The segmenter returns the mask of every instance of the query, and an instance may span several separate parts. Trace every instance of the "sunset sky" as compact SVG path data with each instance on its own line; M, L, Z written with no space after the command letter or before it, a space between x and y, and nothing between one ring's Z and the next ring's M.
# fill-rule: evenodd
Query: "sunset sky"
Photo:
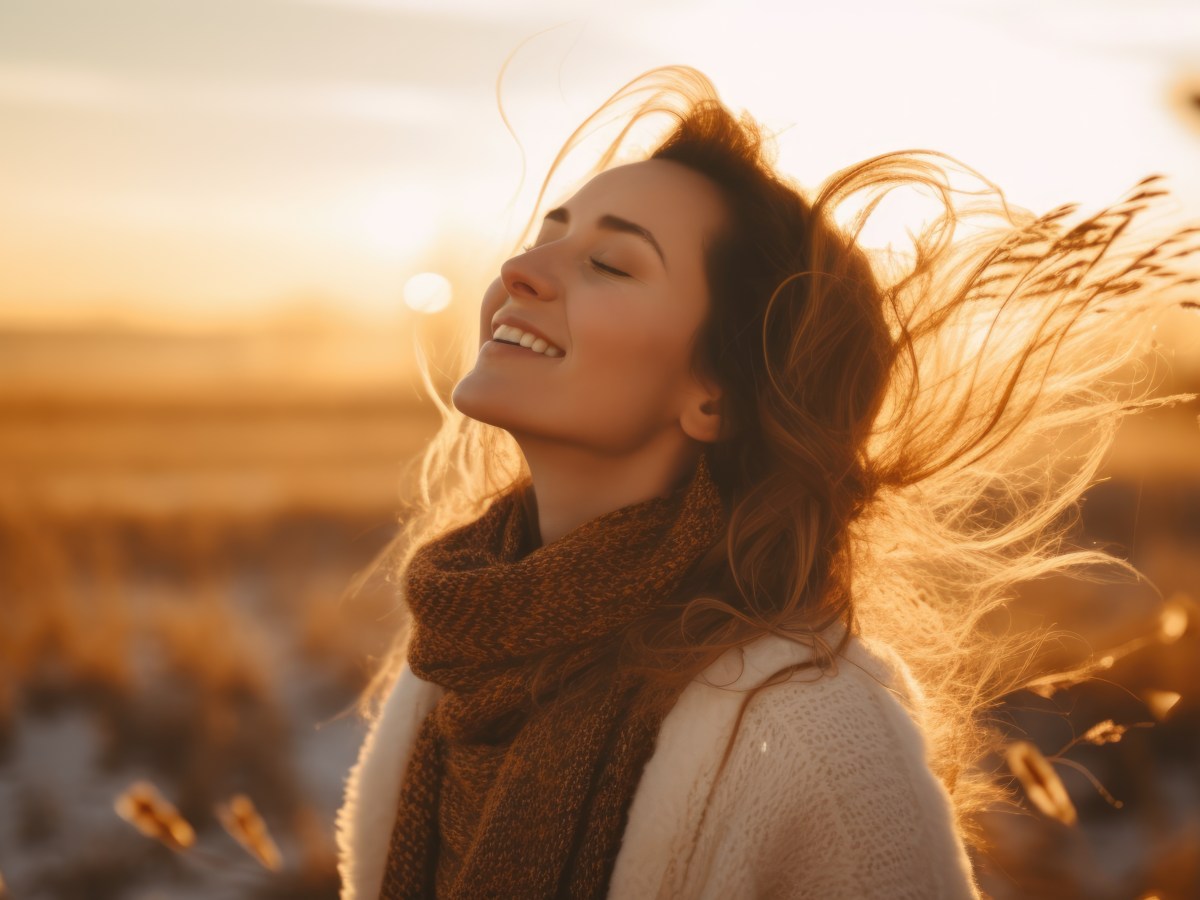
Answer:
M1188 125L1171 92L1187 79L1200 84L1200 5L1191 0L1018 2L808 3L629 0L175 0L3 0L0 17L0 325L113 319L156 324L235 323L304 303L328 303L364 319L394 317L408 276L473 263L504 250L550 157L573 126L622 83L657 64L686 63L707 73L731 107L745 108L779 134L780 165L804 185L814 186L835 169L883 151L923 146L950 153L999 183L1014 202L1039 212L1066 201L1106 204L1150 171L1169 175L1182 209L1200 214L1200 130ZM502 63L525 40L504 81L505 107L528 153L526 188L511 205L521 174L521 154L496 110L495 85Z

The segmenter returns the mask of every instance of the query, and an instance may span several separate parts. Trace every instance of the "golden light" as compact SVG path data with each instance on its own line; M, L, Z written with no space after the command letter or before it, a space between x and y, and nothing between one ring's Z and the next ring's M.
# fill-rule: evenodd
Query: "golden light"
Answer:
M452 286L448 279L436 272L424 272L413 276L406 281L403 290L404 303L412 310L425 314L431 314L439 312L448 306L452 297Z
M1200 203L1194 160L1195 102L1200 76L1193 65L1159 74L1137 54L1096 54L1097 42L1152 46L1168 61L1176 35L1169 8L1089 8L1085 39L1070 9L1025 24L1014 10L980 12L927 1L899 8L878 0L868 18L844 7L751 3L733 20L716 0L699 0L682 19L672 3L638 3L636 29L612 23L612 10L574 0L521 0L520 14L495 18L482 0L312 0L264 9L263 26L279 36L268 80L253 59L209 57L191 69L191 34L215 35L228 26L224 5L194 4L142 74L114 59L30 52L30 61L0 60L0 102L16 124L0 177L0 228L20 243L0 290L1 312L10 319L74 323L82 316L210 316L214 300L270 312L277 296L311 288L356 303L369 268L373 287L444 243L464 217L488 222L522 214L562 139L622 82L664 60L686 61L708 74L735 111L744 107L778 137L780 168L809 188L851 162L905 147L942 150L996 180L1013 202L1039 212L1065 201L1104 203L1147 171L1170 172L1183 206ZM907 233L940 207L928 193L903 189L890 193L861 236L868 246L906 248ZM837 90L817 91L798 102L792 84L758 61L784 57L798 32L811 38L797 78L838 70ZM401 53L376 66L373 47L411 45L439 57L472 59L470 73L430 72L423 53ZM8 23L16 43L49 39L48 14L31 4ZM144 53L153 26L130 9L116 14L129 54ZM347 59L313 66L307 30L319 13L326 49ZM1035 60L998 80L979 61L1019 57ZM1105 153L1092 152L1093 135L1078 122L1120 122L1105 138ZM1052 80L1088 85L1067 106L1043 85ZM843 36L853 33L855 54L873 65L845 67ZM422 12L434 9L485 28L453 27ZM86 164L64 166L65 153L87 146ZM888 72L889 91L878 91L879 72ZM506 207L518 181L523 201ZM87 32L84 19L64 26ZM382 300L369 311L391 313Z

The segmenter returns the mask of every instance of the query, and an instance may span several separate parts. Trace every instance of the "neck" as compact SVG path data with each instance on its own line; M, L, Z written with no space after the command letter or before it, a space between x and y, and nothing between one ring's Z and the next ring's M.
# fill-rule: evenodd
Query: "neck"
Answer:
M656 497L666 497L693 472L701 452L699 444L674 442L668 446L650 445L628 455L605 455L586 448L518 439L530 470L541 546L551 543L586 522L612 511Z

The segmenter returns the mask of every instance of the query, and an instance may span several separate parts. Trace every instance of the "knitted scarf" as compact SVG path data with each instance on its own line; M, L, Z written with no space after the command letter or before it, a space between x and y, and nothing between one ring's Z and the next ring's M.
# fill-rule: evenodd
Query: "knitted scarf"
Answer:
M650 712L635 714L629 705L643 684L611 665L612 649L626 629L667 597L724 529L725 515L703 455L692 477L669 493L604 514L536 549L535 526L524 486L514 487L494 501L478 519L420 547L405 572L404 585L413 620L407 660L414 674L447 688L418 731L403 780L380 898L605 898L637 782L653 750L661 722L678 694L655 701ZM563 692L557 688L595 663L612 667L604 695ZM551 660L555 690L536 694L535 669Z

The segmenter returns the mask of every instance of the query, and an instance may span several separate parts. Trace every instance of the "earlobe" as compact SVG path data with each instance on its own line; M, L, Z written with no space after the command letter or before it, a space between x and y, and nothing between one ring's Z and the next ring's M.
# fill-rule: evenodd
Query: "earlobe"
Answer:
M708 443L715 442L719 436L721 420L719 399L715 396L699 397L689 403L685 409L680 421L681 427L690 438Z

